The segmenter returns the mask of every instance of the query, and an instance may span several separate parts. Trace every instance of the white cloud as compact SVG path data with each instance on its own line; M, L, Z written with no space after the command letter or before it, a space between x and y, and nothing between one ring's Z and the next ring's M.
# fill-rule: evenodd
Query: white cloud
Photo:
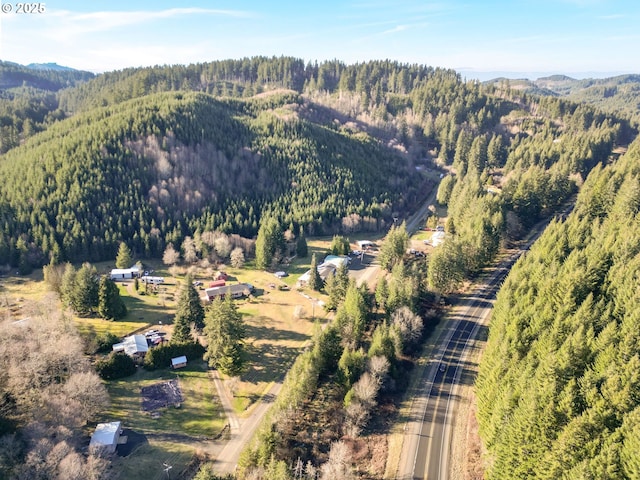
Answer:
M103 11L84 13L65 10L51 10L46 13L51 21L46 30L40 33L45 36L54 40L69 41L81 35L108 31L120 28L179 17L209 15L242 18L253 17L253 13L245 11L195 8L174 8L156 11Z

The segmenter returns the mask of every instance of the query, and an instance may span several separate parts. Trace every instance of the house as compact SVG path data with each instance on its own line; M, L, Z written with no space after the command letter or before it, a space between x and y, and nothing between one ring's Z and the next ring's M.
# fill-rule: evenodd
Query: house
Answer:
M185 355L178 357L176 357L171 359L172 367L174 369L185 367L186 367L187 363L187 359Z
M226 285L226 280L222 280L216 280L212 282L209 284L209 288L212 288L224 286Z
M344 265L348 266L351 261L351 259L347 256L346 256L327 255L324 260L323 264L333 264L336 268L336 269L343 265Z
M128 355L132 357L143 357L147 352L149 348L145 335L132 335L124 338L123 342L113 345L112 349L117 352L122 351Z
M144 283L151 284L160 284L164 283L164 277L150 276L142 276L140 280Z
M374 244L372 241L366 240L361 240L356 242L361 249L369 248L374 246Z
M320 276L325 282L330 275L335 275L337 268L335 264L331 263L323 262L322 264L318 265L317 269ZM305 284L309 282L310 278L311 270L309 270L299 277L298 283Z
M212 301L218 297L223 297L229 293L233 298L239 298L245 296L249 291L249 293L254 289L251 285L244 283L240 283L238 284L221 286L210 288L205 289L205 293L207 297L208 301Z
M122 430L120 421L113 421L115 422L102 423L98 424L91 438L89 446L90 450L102 450L111 453L115 452Z

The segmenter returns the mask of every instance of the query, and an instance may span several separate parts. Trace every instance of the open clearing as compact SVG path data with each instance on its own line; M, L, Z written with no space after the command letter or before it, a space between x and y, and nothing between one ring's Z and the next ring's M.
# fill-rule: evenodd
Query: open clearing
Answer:
M227 421L205 361L189 363L188 367L175 371L166 369L150 371L140 368L133 376L105 383L111 398L111 405L96 418L97 422L121 420L124 429L130 431L131 449L127 456L116 458L116 467L122 470L124 478L167 478L162 466L164 462L173 466L172 473L174 477L183 471L197 452L213 457L221 450L221 442L212 441L224 432ZM233 407L240 416L250 415L254 403L267 393L275 381L282 380L292 363L312 336L316 322L325 323L329 317L320 304L328 298L325 294L309 290L297 291L295 285L299 276L308 270L313 252L321 262L331 242L331 236L318 239L308 239L309 253L308 258L294 258L291 263L278 267L289 275L279 280L273 273L255 270L250 262L241 269L221 267L229 276L228 282L247 282L256 288L252 296L235 302L246 324L247 337L248 369L240 378L225 382L226 387L233 395ZM153 275L165 277L165 283L156 290L150 288L145 292L142 283L136 291L133 280L116 282L128 310L127 317L118 321L108 321L98 318L72 318L82 335L89 339L102 332L110 332L120 337L158 327L170 335L178 288L187 272L204 283L199 293L212 281L216 268L182 267L170 271L158 261L145 262L145 269L154 269ZM0 278L0 314L18 320L27 316L30 301L51 301L60 309L62 304L47 289L40 270L28 276L8 276ZM178 378L183 398L179 409L172 406L160 409L156 419L142 409L141 388ZM108 273L113 266L110 262L94 264L100 274ZM362 234L362 238L377 239Z

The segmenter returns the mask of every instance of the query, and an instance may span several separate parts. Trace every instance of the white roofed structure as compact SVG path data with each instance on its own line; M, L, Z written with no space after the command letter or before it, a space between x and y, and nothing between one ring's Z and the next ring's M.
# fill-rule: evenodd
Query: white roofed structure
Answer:
M133 357L136 356L144 356L149 349L146 337L138 334L127 337L121 343L115 344L112 347L114 351L124 351L128 355Z
M111 453L115 452L122 430L120 421L113 421L115 422L102 423L98 424L91 438L89 447L93 450L105 450Z

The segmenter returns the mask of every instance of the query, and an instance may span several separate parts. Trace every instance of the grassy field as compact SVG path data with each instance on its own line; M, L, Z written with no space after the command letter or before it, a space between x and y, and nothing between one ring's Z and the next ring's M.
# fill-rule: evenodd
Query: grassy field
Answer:
M213 384L210 380L205 361L191 362L187 367L175 371L166 369L147 371L140 368L136 374L126 378L108 382L107 387L111 400L111 406L101 414L101 421L121 420L126 428L130 428L135 431L162 433L171 432L194 436L213 437L221 432L226 422ZM170 407L162 410L159 418L155 419L141 409L141 388L172 379L177 377L185 400L179 408Z
M121 472L121 478L132 479L139 478L160 480L167 477L163 469L163 464L172 465L171 478L177 478L178 474L184 470L200 447L208 442L204 437L211 438L220 434L227 422L213 384L210 380L205 362L201 361L192 363L185 368L175 371L164 369L150 372L140 368L132 377L106 383L112 403L100 416L100 421L120 420L132 443L132 452L125 457L116 457L114 464L115 470ZM160 417L153 419L149 413L142 411L141 398L141 388L171 379L178 378L184 401L179 408L169 407L160 410Z
M148 438L127 457L116 457L113 466L115 471L119 472L122 479L133 479L164 480L168 478L164 468L164 464L172 466L169 478L178 478L178 474L186 469L194 454L194 449L190 446L159 440L152 438Z
M282 379L305 343L311 338L314 324L312 313L319 319L326 317L326 312L284 281L298 278L291 276L281 280L277 278L272 273L245 268L241 269L228 268L229 280L249 283L255 287L254 293L250 298L238 300L236 303L245 323L247 336L248 369L239 379L235 386L233 404L236 411L241 416L248 413L252 405L268 391L273 382ZM309 267L310 258L297 261L303 274ZM304 310L302 318L295 318L296 307ZM314 291L313 298L323 300L326 296Z
M106 383L112 403L96 421L121 420L124 428L146 436L145 440L128 457L118 458L116 468L123 472L122 478L166 478L161 466L165 462L174 466L172 473L174 477L184 468L198 448L201 437L216 437L225 426L226 420L213 383L209 377L205 362L199 362L177 371L161 370L149 372L141 368L132 377ZM289 273L284 279L277 279L273 273L255 270L250 262L242 269L222 267L229 274L228 282L244 282L252 284L256 290L249 298L238 300L237 304L247 328L248 369L234 385L234 407L240 416L247 415L256 401L266 393L274 382L283 379L290 366L311 337L316 319L325 322L329 315L317 303L326 300L324 293L296 290L295 285L299 276L309 269L312 253L316 253L321 262L331 242L331 237L308 240L310 255L304 259L295 258L290 264L278 268ZM173 276L166 267L157 262L145 262L145 269L154 269L153 275L166 278L160 291L143 293L143 284L136 292L133 281L118 282L118 287L128 310L127 317L118 321L107 321L97 318L73 318L80 331L86 338L107 331L121 337L154 327L171 334L177 289L188 268L172 269ZM0 277L0 310L4 298L9 299L5 314L25 316L19 309L20 303L48 298L41 270L26 277ZM180 408L166 408L156 420L141 410L141 387L177 377L185 398ZM190 268L194 280L200 280L207 286L213 279L215 268ZM95 265L99 273L108 273L114 264L105 262ZM60 302L51 298L60 307Z

